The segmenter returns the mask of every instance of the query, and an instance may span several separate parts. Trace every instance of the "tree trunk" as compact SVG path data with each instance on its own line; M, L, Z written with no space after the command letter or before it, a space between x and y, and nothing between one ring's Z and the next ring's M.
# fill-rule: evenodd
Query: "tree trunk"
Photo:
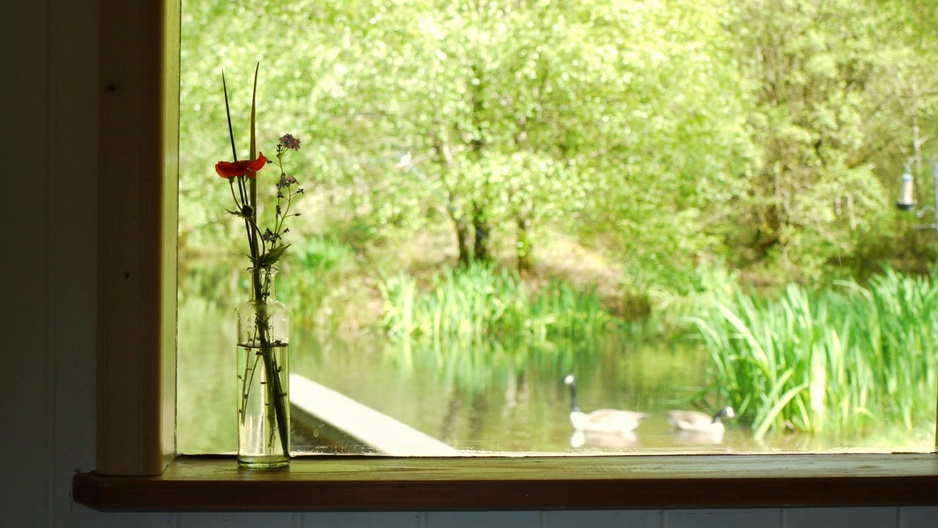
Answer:
M457 238L458 256L458 266L468 265L472 256L471 247L472 234L470 231L466 217L459 206L460 198L453 190L445 177L441 177L442 184L450 190L447 194L446 211L453 223ZM442 161L445 169L445 174L456 170L456 164L447 143L437 138L435 142L435 147L438 155Z
M477 201L473 201L473 208L474 246L474 260L479 261L487 261L489 258L489 249L490 229L485 212L484 206Z
M533 242L530 236L530 226L531 222L529 217L525 215L520 215L516 216L517 229L516 240L517 270L520 274L534 272Z
M463 266L468 265L472 254L470 245L471 233L467 222L465 216L459 216L451 215L453 220L457 236L458 250L458 265Z

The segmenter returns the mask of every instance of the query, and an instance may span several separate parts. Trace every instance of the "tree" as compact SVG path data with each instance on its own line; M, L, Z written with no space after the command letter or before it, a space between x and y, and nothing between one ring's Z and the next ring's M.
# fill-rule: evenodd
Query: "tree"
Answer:
M219 75L224 67L238 100L256 61L261 61L259 134L274 137L291 130L305 139L306 164L297 171L309 181L305 229L323 231L338 228L366 243L446 225L457 261L513 258L520 271L535 270L540 243L558 231L626 266L626 281L643 289L659 285L673 290L699 262L724 259L738 266L774 266L803 278L819 276L833 261L886 239L895 172L938 128L936 122L934 10L922 2L788 0L597 2L530 0L399 0L265 2L190 0L185 10L186 55L183 59L182 214L187 220L180 240L223 238L223 188L204 184L211 166L227 149ZM236 127L246 127L244 115L236 117Z
M828 259L854 252L858 240L883 220L890 198L876 174L877 164L891 157L907 133L921 107L935 104L923 98L913 49L907 47L909 39L891 30L897 9L871 9L866 3L843 0L820 2L809 0L749 0L732 5L728 26L736 36L736 56L745 77L753 80L751 91L755 103L749 121L764 154L763 162L754 168L746 210L751 259L760 260L775 255L783 266L804 276L815 276ZM910 113L910 119L897 118Z

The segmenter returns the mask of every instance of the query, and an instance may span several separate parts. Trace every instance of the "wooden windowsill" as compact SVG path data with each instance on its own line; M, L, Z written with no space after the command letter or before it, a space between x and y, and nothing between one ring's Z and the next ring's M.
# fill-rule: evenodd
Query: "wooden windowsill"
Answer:
M938 505L938 454L919 454L757 455L646 455L591 457L521 457L399 458L339 456L295 458L288 469L264 471L241 470L231 457L179 457L162 475L153 477L105 476L93 472L76 474L72 487L75 501L102 511L386 511L681 508Z

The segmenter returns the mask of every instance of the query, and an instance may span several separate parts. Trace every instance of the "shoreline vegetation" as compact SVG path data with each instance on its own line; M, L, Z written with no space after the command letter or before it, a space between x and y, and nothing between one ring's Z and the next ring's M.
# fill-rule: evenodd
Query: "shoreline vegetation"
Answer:
M461 350L492 350L500 359L490 358L495 369L504 354L522 356L537 346L555 349L559 355L574 355L589 342L598 343L608 332L622 332L639 341L682 341L707 351L707 383L690 397L691 401L724 401L738 411L738 424L751 428L754 438L787 433L820 433L835 437L876 433L886 427L919 435L935 414L934 390L938 373L938 287L932 277L911 275L887 269L861 284L852 279L837 280L818 290L791 283L773 293L746 293L725 270L711 268L700 273L722 277L711 291L700 291L679 300L670 299L665 312L656 310L644 320L623 320L596 292L596 285L582 287L560 278L530 280L495 264L478 264L417 275L402 271L389 275L361 269L353 251L334 240L319 239L288 264L281 285L295 319L318 330L322 339L354 339L355 334L381 335L400 346L387 347L388 353L421 347L433 349L438 356ZM486 357L473 357L473 362L485 366ZM575 356L557 360L568 366Z

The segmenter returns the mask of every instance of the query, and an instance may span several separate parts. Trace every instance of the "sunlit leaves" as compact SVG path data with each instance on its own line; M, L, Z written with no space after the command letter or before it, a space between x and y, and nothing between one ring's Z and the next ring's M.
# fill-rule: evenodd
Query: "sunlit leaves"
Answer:
M222 66L233 77L245 77L245 66L262 60L266 74L259 98L259 139L297 130L312 140L298 170L317 182L317 195L303 203L306 228L322 232L331 224L369 225L368 233L483 220L503 235L494 250L510 251L520 213L534 238L559 228L621 260L648 267L635 276L662 269L662 285L710 255L725 256L738 265L762 265L776 258L804 277L814 276L828 259L857 248L887 214L875 193L888 193L895 168L913 154L911 145L935 134L938 105L929 12L921 4L867 1L764 0L680 2L442 0L262 1L185 0L184 10L180 195L184 242L194 244L222 233L216 213L226 197L219 190L202 184L206 168L224 155L223 111L216 80ZM680 247L679 253L651 263L642 254L664 255ZM246 128L246 116L234 116L236 132ZM409 151L412 161L404 170L396 164Z
M882 184L868 166L885 167L906 155L921 138L920 121L924 122L924 109L934 104L935 96L909 80L927 73L912 50L920 42L895 23L909 15L908 6L891 5L873 9L861 2L842 0L820 3L803 0L774 2L754 1L732 3L730 25L737 37L733 44L742 69L756 84L749 120L763 151L763 165L753 167L756 174L751 191L756 198L749 205L754 235L765 252L778 251L785 265L809 276L816 276L824 259L855 251L857 218L884 225L885 212L880 201L870 201L862 189L880 189ZM843 182L865 178L865 183L845 188ZM836 203L850 202L854 207L837 209Z

